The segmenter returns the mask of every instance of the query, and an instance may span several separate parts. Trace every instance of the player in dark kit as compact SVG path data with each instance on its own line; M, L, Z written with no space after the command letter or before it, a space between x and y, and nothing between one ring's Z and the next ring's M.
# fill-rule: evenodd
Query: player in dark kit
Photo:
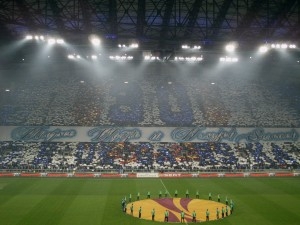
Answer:
M142 209L140 205L139 212L139 218L141 218Z

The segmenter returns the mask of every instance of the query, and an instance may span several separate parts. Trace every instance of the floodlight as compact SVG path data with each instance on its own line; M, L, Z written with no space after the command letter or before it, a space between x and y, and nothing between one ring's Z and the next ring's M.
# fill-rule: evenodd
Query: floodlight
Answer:
M51 39L48 39L48 44L55 44L56 42L57 41L53 38L49 38Z
M33 38L33 36L31 35L27 35L25 38L28 40L32 40Z
M261 53L265 53L269 50L267 46L265 45L259 47L259 52Z
M233 44L229 44L225 46L226 51L230 52L234 52L236 48L237 47Z
M133 43L129 46L132 48L138 48L138 44L137 43Z
M285 49L289 46L287 44L283 43L283 45L282 43L280 47L283 49Z
M69 54L71 55L68 55L69 60L70 59L74 59L75 57L76 56Z
M97 55L92 55L91 58L92 59L94 60L98 59Z
M64 42L64 40L62 39L57 39L56 42L58 44L63 44Z
M92 45L97 46L101 45L100 44L100 39L96 37L92 37L94 38L91 38L91 41Z
M187 45L182 45L182 47L181 45L182 49L189 49L191 47Z

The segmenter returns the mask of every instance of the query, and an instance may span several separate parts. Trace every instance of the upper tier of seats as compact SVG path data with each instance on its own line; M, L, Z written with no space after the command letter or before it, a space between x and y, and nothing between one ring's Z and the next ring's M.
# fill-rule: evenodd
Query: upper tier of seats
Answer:
M75 69L71 70L62 66L47 72L47 69L33 72L29 68L25 68L21 74L21 68L7 72L11 74L0 80L0 125L42 125L65 126L101 126L105 125L120 126L167 126L240 127L300 127L300 91L299 84L290 78L284 79L284 74L265 75L260 72L251 71L239 72L233 69L226 69L218 71L210 70L197 72L197 69L176 72L176 68L150 72L145 69L133 75L134 69L126 70L121 66L109 72L88 71L87 69Z

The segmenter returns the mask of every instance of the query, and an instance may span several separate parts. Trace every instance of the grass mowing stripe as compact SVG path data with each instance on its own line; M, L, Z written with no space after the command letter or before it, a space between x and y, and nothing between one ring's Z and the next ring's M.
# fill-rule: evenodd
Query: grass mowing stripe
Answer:
M282 202L278 201L278 197L274 198L275 195L269 195L270 189L274 189L273 192L276 188L277 182L275 179L273 182L272 188L269 187L269 185L266 185L263 179L257 178L259 179L252 179L247 182L242 182L233 180L233 185L235 189L242 190L248 194L244 194L238 197L239 201L237 208L238 210L242 205L247 209L247 213L252 215L256 215L259 219L260 222L264 221L263 224L267 224L286 223L286 221L290 221L292 224L297 221L297 217L299 220L299 216L287 208L282 206ZM275 193L282 193L282 191L278 189ZM270 178L265 181L270 181ZM242 203L241 200L245 200Z
M33 223L47 225L56 224L60 224L60 220L65 216L65 213L74 200L76 198L82 187L84 182L72 182L69 180L63 180L59 185L52 190L52 192L45 196L42 201L41 201L25 215L20 224L27 224L29 225ZM46 220L45 222L45 218L49 218Z
M75 198L72 203L65 212L64 216L58 225L73 224L73 225L90 224L102 224L103 215L108 205L106 200L109 199L109 189L110 191L112 181L103 180L95 180L87 179L85 183L82 183L82 187Z
M14 198L19 195L22 195L27 192L26 191L31 189L37 182L37 180L31 179L27 180L11 178L8 178L4 179L0 179L1 184L5 183L0 191L0 208L1 210L1 206L4 205L13 198Z
M18 224L20 220L26 217L27 214L41 201L49 194L54 187L58 186L58 182L45 183L47 181L37 178L28 178L24 179L12 178L8 178L8 184L4 189L0 191L0 221L5 221L5 225L14 224ZM62 182L63 180L59 181Z

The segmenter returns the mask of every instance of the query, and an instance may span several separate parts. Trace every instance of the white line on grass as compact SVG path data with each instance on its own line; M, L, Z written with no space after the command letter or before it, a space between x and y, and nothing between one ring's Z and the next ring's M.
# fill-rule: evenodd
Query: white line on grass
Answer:
M168 192L171 197L172 197L171 193L169 192L162 180L161 178L160 180L161 182L166 191Z
M161 182L166 191L169 193L170 197L172 197L172 196L163 182L161 178L160 180ZM187 221L185 219L185 224L189 225L188 224Z

